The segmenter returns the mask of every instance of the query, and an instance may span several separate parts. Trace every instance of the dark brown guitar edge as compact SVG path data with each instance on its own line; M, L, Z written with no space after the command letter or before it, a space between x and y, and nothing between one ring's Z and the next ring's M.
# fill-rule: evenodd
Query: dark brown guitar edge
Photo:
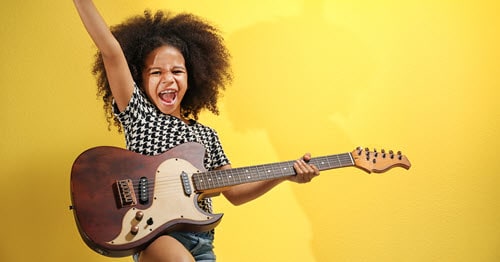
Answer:
M90 244L89 247L98 253L110 257L121 257L130 256L143 250L158 238L164 235L166 235L172 232L206 232L214 229L221 222L223 215L222 213L212 214L206 212L200 208L197 202L198 197L195 197L193 205L202 213L207 214L207 220L203 221L204 222L194 220L184 219L178 219L172 220L162 225L162 226L148 234L148 236L140 240L124 245L112 245L105 243L101 245L91 242L92 246Z
M224 214L211 214L212 216L211 223L202 223L185 219L172 220L156 230L152 231L146 238L126 245L111 245L107 244L99 245L82 235L82 237L89 248L102 255L110 257L123 257L130 256L143 250L159 237L166 235L172 232L206 232L211 230L218 226Z
M152 232L147 237L129 244L123 245L110 245L106 242L113 240L115 234L119 232L121 227L121 220L116 220L116 216L122 218L129 208L118 209L114 206L110 212L100 214L102 218L107 216L105 214L112 214L117 222L112 230L105 229L106 233L98 233L88 234L89 228L95 227L85 219L88 214L81 210L80 205L89 205L88 200L82 198L85 192L79 189L82 183L80 177L88 175L92 177L89 173L101 173L103 168L99 169L89 163L100 163L103 159L116 162L109 165L114 168L119 165L120 161L133 162L140 162L142 167L140 171L151 175L140 174L146 176L154 183L154 172L159 165L167 159L176 158L181 158L186 160L201 171L205 171L203 164L204 147L197 143L191 142L180 145L162 154L154 156L146 156L120 148L111 146L101 146L88 149L79 155L73 164L70 185L70 194L72 205L72 209L77 228L82 238L86 245L99 254L111 257L118 257L129 256L142 250L158 237L167 233L177 231L190 231L201 232L211 230L217 226L222 218L222 214L207 214L213 217L209 222L204 223L187 220L174 220L169 222ZM150 203L140 208L145 208L151 205L151 201ZM115 155L121 155L117 161ZM154 190L150 190L151 198ZM88 181L83 184L90 184ZM140 176L132 177L136 179ZM91 203L97 205L100 203ZM194 203L198 209L197 203ZM75 195L77 199L75 202Z

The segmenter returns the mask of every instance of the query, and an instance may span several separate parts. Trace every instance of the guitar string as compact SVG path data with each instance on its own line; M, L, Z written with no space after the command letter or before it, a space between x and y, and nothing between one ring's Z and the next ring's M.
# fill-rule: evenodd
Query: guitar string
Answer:
M288 161L279 163L260 165L249 167L236 168L225 170L217 170L191 174L188 178L196 189L201 190L209 188L215 188L268 179L292 175L291 171L294 161ZM154 177L153 183L147 182L147 191L152 190L156 195L170 192L171 188L181 191L185 190L183 186L183 179L179 176L166 174L158 177ZM311 159L310 163L315 165L321 170L329 169L354 165L353 158L350 152L341 154L318 157ZM141 178L131 180L133 188L140 190Z
M268 165L261 165L250 167L237 168L228 170L213 171L209 171L201 173L196 173L191 175L206 176L206 183L218 187L228 186L241 183L251 182L255 180L261 180L260 177L271 178L283 176L281 174L275 175L276 172L289 172L290 167L294 161L285 162ZM310 161L321 169L325 164L328 168L352 165L352 160L349 154L341 154L314 158ZM178 188L180 183L182 182L180 177L170 176L163 176L154 180L154 183L148 183L147 188L149 190L157 189L159 193L163 190L173 188L173 187ZM141 179L132 180L132 184L134 187L139 189ZM191 178L193 183L203 183L203 179L198 179L198 181L192 177ZM336 158L335 164L330 163L332 158ZM248 172L252 172L252 176L245 177ZM220 178L225 172L227 176ZM236 173L239 171L243 171L246 173Z
M193 173L192 175L202 176L206 176L208 178L213 178L213 177L221 174L223 175L227 175L227 177L240 178L251 172L250 174L254 174L260 176L265 176L266 173L273 173L268 177L281 176L280 174L276 175L274 174L277 173L288 172L293 164L293 161L286 162L280 163L281 165L278 166L274 165L262 165L250 167L235 168L227 170L222 170L210 171L199 173ZM352 161L349 157L345 157L344 160L338 158L335 164L329 163L332 162L325 157L324 159L327 163L318 159L314 159L316 163L313 163L321 169L326 165L326 169L352 165ZM179 177L173 176L161 176L164 178L175 180L180 180L180 175ZM141 178L133 180L131 181L135 184L138 184ZM294 175L288 173L285 175ZM147 183L150 185L152 183Z

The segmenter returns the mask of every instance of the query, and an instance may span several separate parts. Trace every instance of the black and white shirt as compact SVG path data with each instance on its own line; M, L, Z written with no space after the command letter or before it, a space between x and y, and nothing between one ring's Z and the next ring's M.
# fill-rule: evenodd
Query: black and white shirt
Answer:
M164 114L157 109L147 98L145 94L135 85L132 97L127 107L123 112L119 112L116 106L114 108L115 115L118 117L124 129L126 140L127 149L145 155L159 155L174 147L187 142L197 142L204 145L206 152L204 160L204 165L207 170L211 170L230 163L223 150L216 131L193 120L188 124L176 117ZM208 212L212 212L211 199L208 198L199 203L202 208Z

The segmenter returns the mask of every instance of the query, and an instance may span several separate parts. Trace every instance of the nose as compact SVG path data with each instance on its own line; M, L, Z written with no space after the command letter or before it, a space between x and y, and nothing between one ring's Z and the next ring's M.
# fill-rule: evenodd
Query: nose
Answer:
M170 84L174 82L174 78L172 73L170 72L165 72L167 73L163 74L161 81L161 83L166 84Z

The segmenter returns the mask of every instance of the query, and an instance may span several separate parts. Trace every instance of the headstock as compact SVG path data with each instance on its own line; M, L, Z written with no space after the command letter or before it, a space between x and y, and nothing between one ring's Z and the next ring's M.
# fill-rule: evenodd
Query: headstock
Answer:
M396 154L390 149L387 153L383 148L379 153L375 148L372 152L367 148L363 150L360 146L351 153L355 163L355 166L369 173L373 172L376 173L382 173L394 167L401 167L407 169L411 168L411 164L405 155L403 155L399 150Z

